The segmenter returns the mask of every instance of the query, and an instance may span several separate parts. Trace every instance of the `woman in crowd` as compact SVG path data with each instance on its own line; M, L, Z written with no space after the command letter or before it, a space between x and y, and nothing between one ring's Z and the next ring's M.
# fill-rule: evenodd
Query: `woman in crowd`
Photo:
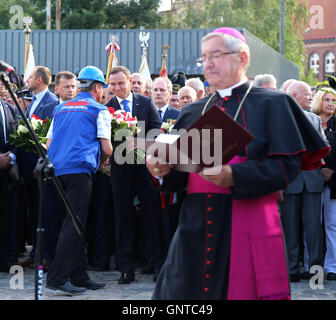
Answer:
M336 101L336 92L328 88L328 92L320 89L316 94L312 103L311 111L315 113L321 117L323 129L331 147L330 153L328 155L325 159L326 164L322 169L322 173L326 182L324 190L322 194L322 204L324 207L324 217L326 237L326 253L324 265L324 269L327 274L327 280L336 280L336 198L336 119L335 115Z

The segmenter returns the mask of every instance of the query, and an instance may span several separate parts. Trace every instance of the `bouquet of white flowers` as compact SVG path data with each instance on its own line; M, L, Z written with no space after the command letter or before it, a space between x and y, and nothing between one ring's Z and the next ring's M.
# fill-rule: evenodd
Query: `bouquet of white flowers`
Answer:
M9 135L9 142L23 149L28 152L32 152L37 153L37 151L34 140L31 137L28 129L21 118L18 123L18 127L13 133ZM39 142L45 150L46 149L47 135L51 122L49 118L42 120L38 117L32 114L32 119L28 121L31 125L37 137Z

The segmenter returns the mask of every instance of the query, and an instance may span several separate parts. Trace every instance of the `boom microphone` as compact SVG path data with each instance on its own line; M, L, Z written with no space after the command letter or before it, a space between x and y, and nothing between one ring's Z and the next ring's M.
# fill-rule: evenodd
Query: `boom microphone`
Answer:
M6 63L2 61L0 61L0 72L3 72L8 73L14 70L14 68Z

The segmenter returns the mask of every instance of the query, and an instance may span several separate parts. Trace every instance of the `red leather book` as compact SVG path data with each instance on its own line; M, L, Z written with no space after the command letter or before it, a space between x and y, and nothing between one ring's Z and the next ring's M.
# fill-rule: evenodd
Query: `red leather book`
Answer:
M250 142L255 138L250 133L217 106L213 106L208 110L188 128L179 130L178 135L170 134L163 134L158 136L155 141L138 139L136 143L138 147L145 146L146 153L162 159L169 163L174 164L174 169L179 171L190 172L198 172L206 168L216 167L225 164L241 151Z

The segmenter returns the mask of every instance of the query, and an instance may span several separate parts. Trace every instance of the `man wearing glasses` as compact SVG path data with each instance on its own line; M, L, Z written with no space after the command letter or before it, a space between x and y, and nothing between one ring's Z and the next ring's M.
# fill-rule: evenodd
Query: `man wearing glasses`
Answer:
M256 138L229 162L221 166L219 174L210 175L209 172L185 173L174 171L171 164L166 164L153 156L147 156L147 166L152 175L162 178L161 190L177 191L187 188L187 195L183 202L180 214L179 224L169 249L168 256L161 269L153 296L154 299L290 299L289 284L283 237L277 205L277 192L294 180L301 168L312 169L319 165L320 160L330 149L311 125L295 101L282 93L252 86L246 76L250 58L250 51L246 40L242 34L233 28L219 28L202 38L202 56L198 61L204 68L204 77L217 92L212 95L183 108L174 128L179 129L188 127L202 115L202 111L211 109L216 105L233 118L241 106L236 120Z

